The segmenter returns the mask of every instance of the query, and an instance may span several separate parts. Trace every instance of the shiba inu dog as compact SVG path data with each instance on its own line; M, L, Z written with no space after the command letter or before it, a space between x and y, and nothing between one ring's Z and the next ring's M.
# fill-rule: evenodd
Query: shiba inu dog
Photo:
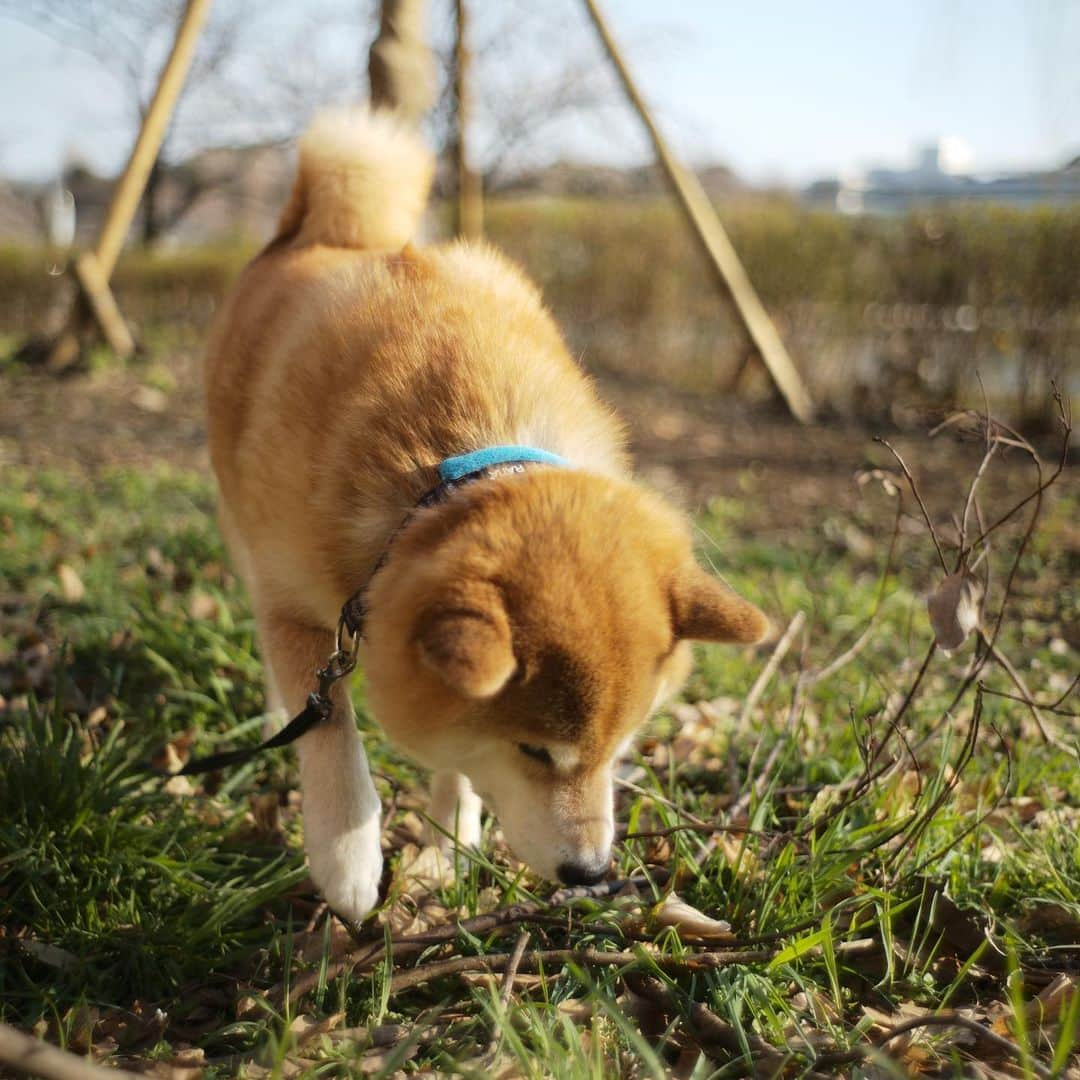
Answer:
M387 736L433 772L431 817L463 845L479 841L481 799L496 813L509 844L535 871L569 884L598 881L608 868L613 832L612 765L640 723L689 673L689 640L753 643L768 626L760 611L697 566L684 517L631 479L622 427L572 360L537 291L513 265L486 246L457 243L421 249L412 246L432 177L434 160L418 139L387 116L360 111L325 114L301 140L298 177L273 242L243 271L212 331L205 371L211 454L220 489L222 530L254 604L271 705L295 712L304 706L316 670L331 649L342 601L364 589L361 656L371 708ZM298 740L306 846L313 878L338 913L359 920L377 903L381 870L380 807L343 682L333 688L334 713Z

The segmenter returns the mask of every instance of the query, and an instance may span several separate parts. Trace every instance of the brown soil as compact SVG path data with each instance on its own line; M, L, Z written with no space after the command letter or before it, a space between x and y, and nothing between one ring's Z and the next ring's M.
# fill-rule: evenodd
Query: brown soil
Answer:
M601 390L629 423L640 473L694 510L716 495L745 500L749 524L775 530L806 529L808 522L856 509L862 495L855 476L867 466L894 468L889 452L873 441L873 430L848 423L802 427L777 411L749 406L733 398L711 400L623 380L601 379ZM2 377L3 393L0 397L0 463L94 472L106 465L146 465L157 462L206 471L208 467L197 350L176 350L167 361L56 378L34 371L10 371ZM910 462L933 507L942 512L957 502L981 452L979 441L945 435L929 441L924 432L890 432L887 437ZM1016 453L989 477L990 490L1003 495L1028 489L1033 473L1027 458ZM153 374L165 372L174 385L167 393L150 385ZM1075 484L1075 471L1070 469L1061 488Z

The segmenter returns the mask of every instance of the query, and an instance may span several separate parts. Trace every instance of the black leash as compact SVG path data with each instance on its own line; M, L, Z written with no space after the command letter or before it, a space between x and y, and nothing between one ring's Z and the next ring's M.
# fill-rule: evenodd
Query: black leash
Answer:
M190 760L176 775L198 775L245 763L265 751L287 745L298 739L313 727L329 718L333 709L330 692L334 684L354 670L361 638L358 633L351 633L348 648L343 647L345 635L349 630L343 611L335 637L335 647L325 666L317 671L318 687L309 695L304 709L281 730L255 747L236 749Z
M393 531L366 583L346 601L342 608L335 635L335 647L323 668L317 670L318 687L309 696L303 710L289 721L283 729L254 747L230 750L191 760L174 775L199 775L245 763L267 750L278 748L294 742L317 725L329 719L333 709L329 694L334 684L354 670L367 614L366 595L372 579L386 563L393 543L419 510L441 504L458 488L493 475L524 472L529 465L545 463L522 460L491 465L452 479L444 480L420 499Z

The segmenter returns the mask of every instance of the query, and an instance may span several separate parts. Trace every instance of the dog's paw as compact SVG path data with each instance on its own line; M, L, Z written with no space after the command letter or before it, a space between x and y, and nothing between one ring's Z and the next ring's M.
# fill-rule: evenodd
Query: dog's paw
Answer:
M355 830L307 852L312 877L329 906L336 914L354 922L361 922L378 904L383 861L377 835L373 846L367 830Z

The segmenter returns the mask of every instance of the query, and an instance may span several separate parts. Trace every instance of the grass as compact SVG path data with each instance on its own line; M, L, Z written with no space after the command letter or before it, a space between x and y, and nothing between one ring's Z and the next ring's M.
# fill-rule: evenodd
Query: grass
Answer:
M118 1063L201 1065L207 1076L389 1074L430 1071L527 1077L850 1075L877 1062L878 1075L969 1075L974 1058L999 1075L1079 1075L1080 993L1080 772L1068 749L1044 745L1032 734L1023 704L972 692L945 715L971 653L934 657L903 727L913 753L849 800L896 696L911 683L930 639L923 596L934 580L931 552L913 528L902 530L896 571L882 588L881 569L893 524L888 502L870 494L858 525L878 555L855 554L821 521L779 546L743 535L738 504L718 500L700 517L702 555L782 622L803 610L808 625L747 717L741 704L769 652L706 648L682 701L651 723L631 761L633 788L621 790L618 817L632 835L616 847L617 875L646 878L640 897L584 898L495 929L468 923L444 944L382 946L384 941L549 897L550 887L521 869L495 839L431 894L412 886L401 865L414 855L423 776L377 737L356 684L357 709L387 806L396 872L385 909L354 938L320 910L304 869L293 760L284 752L197 787L147 771L163 755L258 740L262 693L248 602L229 570L214 523L212 490L203 476L163 468L84 475L6 469L0 489L0 739L0 1019L82 1053ZM1041 700L1056 698L1076 671L1076 655L1063 640L1080 616L1075 549L1066 542L1080 506L1068 491L1053 501L1024 564L1002 642ZM508 990L475 972L404 985L416 964L510 952L522 929L530 933L520 974ZM881 604L870 646L792 703L800 673L818 670L849 645ZM671 890L703 914L731 922L730 934L696 939L685 917L668 926L662 902ZM882 1043L896 1023L944 1009L958 1010L976 1032L926 1026ZM625 964L590 962L584 949L631 954ZM984 676L988 689L1012 689L996 668ZM544 961L544 952L577 950L571 959Z

